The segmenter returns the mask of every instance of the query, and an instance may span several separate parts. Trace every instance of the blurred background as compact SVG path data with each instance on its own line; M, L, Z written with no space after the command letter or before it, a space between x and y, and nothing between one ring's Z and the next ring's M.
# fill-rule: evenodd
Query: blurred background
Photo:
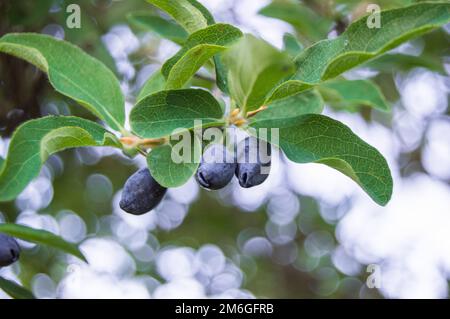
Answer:
M378 148L388 161L394 177L393 200L385 207L376 206L353 182L336 171L319 164L294 164L285 158L275 159L270 177L263 185L250 189L241 189L236 181L217 193L201 190L193 179L182 187L170 190L161 205L146 215L138 217L125 214L117 205L125 179L145 163L143 158L129 159L116 150L106 148L69 150L50 157L39 175L14 202L0 203L0 222L14 222L51 231L74 243L80 243L90 265L49 248L21 242L23 250L20 262L0 270L0 276L22 283L40 298L200 298L209 297L244 298L447 298L449 293L450 261L450 122L449 112L450 29L448 25L389 52L389 56L344 74L347 79L371 79L379 85L392 107L392 113L383 113L363 106L350 112L327 105L325 114L342 121L366 141ZM102 0L68 1L62 0L16 1L0 0L0 35L10 32L41 32L72 42L110 67L120 80L129 111L142 85L163 62L178 50L178 45L127 21L127 14L136 11L160 13L146 1ZM352 21L365 13L368 3L378 3L383 10L415 2L406 0L386 1L314 1L216 0L201 0L219 22L228 22L265 39L280 49L284 48L283 39L288 32L306 47L319 39L336 37ZM92 115L53 90L43 73L24 61L0 54L0 156L5 157L12 132L20 124L29 119L51 114L76 115L92 119ZM67 6L75 2L81 6L81 29L66 28ZM295 4L298 18L287 18L282 6ZM380 276L379 289L368 287L374 268ZM211 88L211 83L198 76L191 85ZM280 5L279 10L266 10L269 5ZM0 298L8 298L1 290Z

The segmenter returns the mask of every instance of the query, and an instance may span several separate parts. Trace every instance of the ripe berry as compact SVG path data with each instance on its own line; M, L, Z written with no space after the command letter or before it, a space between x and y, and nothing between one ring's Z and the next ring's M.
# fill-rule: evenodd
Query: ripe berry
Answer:
M0 234L0 267L5 267L10 265L18 260L20 255L20 247L15 239L9 236L4 234Z
M253 137L248 137L239 143L237 153L238 151L236 175L239 181L239 183L242 187L247 188L253 187L262 184L267 178L270 172L271 160L271 144Z
M202 159L196 174L196 178L199 184L206 189L217 190L226 186L231 180L236 169L236 165L234 157L222 144L213 144L207 148L202 157Z
M157 206L161 201L166 193L167 189L156 182L156 180L152 177L148 168L143 168L133 174L126 182L124 187L119 205L123 210L131 214L140 215L148 212Z

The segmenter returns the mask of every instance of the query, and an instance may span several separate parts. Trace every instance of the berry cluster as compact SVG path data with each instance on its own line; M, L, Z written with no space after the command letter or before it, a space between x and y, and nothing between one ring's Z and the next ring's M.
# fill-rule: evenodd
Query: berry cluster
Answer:
M269 174L271 162L271 147L269 143L252 137L247 137L237 145L237 151L232 154L223 144L212 144L205 150L195 176L196 180L203 188L211 190L217 190L222 188L229 184L235 174L241 187L248 188L259 185L265 181ZM141 215L148 212L157 206L161 201L168 190L159 184L152 176L150 172L147 168L143 168L132 175L126 182L122 193L122 197L119 204L122 209L130 214Z

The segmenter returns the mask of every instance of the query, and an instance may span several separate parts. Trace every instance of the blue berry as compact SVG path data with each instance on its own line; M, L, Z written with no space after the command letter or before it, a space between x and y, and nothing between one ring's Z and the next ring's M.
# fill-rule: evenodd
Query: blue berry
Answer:
M248 137L239 143L237 153L238 151L236 175L241 186L245 188L253 187L262 184L267 178L270 172L271 160L271 144L253 137Z
M18 260L20 255L20 247L15 239L9 236L4 234L0 234L0 267L5 267L10 265Z
M207 148L204 153L200 164L196 174L196 179L201 186L207 189L216 190L223 188L230 182L236 169L236 163L233 155L221 144L213 144Z
M167 189L156 182L156 180L152 177L148 168L143 168L132 175L126 182L124 187L119 205L123 210L131 214L137 215L141 215L148 212L157 206L161 201L166 193Z

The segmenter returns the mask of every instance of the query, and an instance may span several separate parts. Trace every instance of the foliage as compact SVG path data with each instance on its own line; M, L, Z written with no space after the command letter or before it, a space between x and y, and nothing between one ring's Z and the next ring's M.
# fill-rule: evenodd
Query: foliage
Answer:
M2 277L0 277L0 288L10 296L15 299L34 299L34 297L32 293L26 289L14 282L9 280Z
M195 0L147 0L168 15L172 18L140 12L128 14L128 19L134 25L181 45L180 50L163 64L144 85L129 116L131 130L126 129L125 100L118 80L112 71L100 61L69 42L34 33L10 33L0 38L0 51L31 63L48 75L48 80L55 90L86 108L102 122L101 124L79 117L66 116L46 117L29 121L17 128L11 140L6 158L0 158L0 201L10 201L16 198L37 175L49 156L64 149L87 146L120 148L130 154L144 154L153 177L164 187L176 187L185 184L195 173L201 153L192 154L197 161L187 164L173 163L173 138L181 127L192 136L197 149L202 149L199 137L192 131L214 126L222 129L234 124L243 130L279 128L280 138L278 146L289 159L298 163L314 162L332 167L352 179L378 204L386 205L391 198L393 186L392 178L387 162L377 150L365 142L342 123L321 114L325 102L337 108L354 112L364 105L388 113L390 106L377 84L368 80L347 80L341 75L356 67L364 65L387 71L394 65L424 65L440 71L443 66L427 63L426 59L409 57L404 59L396 54L383 54L409 40L444 25L450 21L450 4L441 2L416 4L382 12L382 29L368 29L365 16L354 22L337 38L323 41L333 22L328 18L321 19L319 24L313 24L319 16L310 9L289 3L280 4L276 1L263 9L260 14L292 23L301 39L289 34L284 37L285 49L281 51L256 36L244 34L235 26L215 22L211 14ZM78 247L51 233L13 224L1 224L0 231L22 239L50 246L84 259ZM210 90L189 88L190 83L202 67L215 72L215 85L230 102L229 109L224 109L215 89ZM26 294L9 282L0 277L0 286L14 297ZM237 109L243 120L239 124L230 122L230 114ZM124 143L128 139L139 141L151 140L148 148L145 143L130 144ZM313 43L304 49L302 43ZM197 127L196 120L201 120L201 127ZM129 152L130 146L135 152Z
M84 261L87 261L77 246L66 241L50 232L43 230L39 230L26 226L15 224L6 224L0 224L0 232L23 240L46 245L62 250L62 251L73 255L79 258Z

